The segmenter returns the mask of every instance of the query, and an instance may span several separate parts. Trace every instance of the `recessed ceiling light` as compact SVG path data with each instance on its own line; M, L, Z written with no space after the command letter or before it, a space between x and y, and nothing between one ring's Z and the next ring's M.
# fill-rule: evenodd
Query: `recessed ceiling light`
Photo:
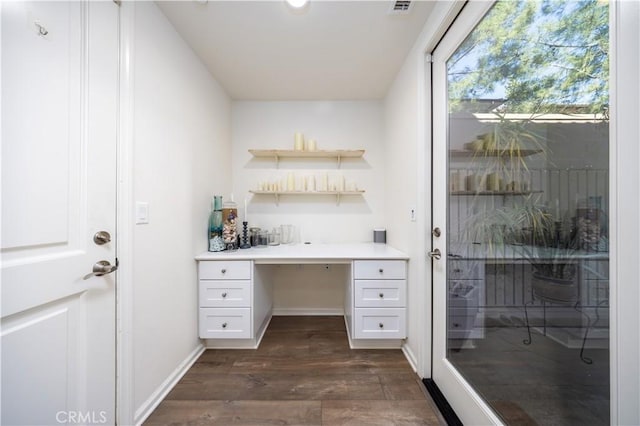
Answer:
M304 7L308 4L309 0L285 0L288 5L294 8L299 9Z

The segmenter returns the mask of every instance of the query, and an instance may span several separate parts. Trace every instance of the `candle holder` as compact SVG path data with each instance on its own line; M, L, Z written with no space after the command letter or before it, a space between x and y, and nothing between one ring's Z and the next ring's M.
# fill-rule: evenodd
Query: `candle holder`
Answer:
M249 242L248 235L248 231L247 226L248 228L248 222L243 220L242 225L243 223L242 240L242 244L240 245L240 249L246 249L251 248L251 244Z

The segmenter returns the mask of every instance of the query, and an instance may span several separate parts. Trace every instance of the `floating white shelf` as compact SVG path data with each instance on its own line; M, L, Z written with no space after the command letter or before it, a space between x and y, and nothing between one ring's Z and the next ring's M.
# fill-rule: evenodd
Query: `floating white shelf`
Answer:
M341 196L348 196L361 195L365 193L365 190L347 191L267 191L251 190L250 193L257 195L273 195L276 201L276 205L280 204L279 203L279 197L283 195L302 196L304 195L309 196L335 196L337 205L339 205Z
M449 153L450 157L455 158L482 158L484 157L519 158L533 155L544 152L540 149L523 149L518 151L491 150L487 151L483 150L476 151L470 150L450 150Z
M260 157L275 158L277 168L280 158L335 158L340 168L342 158L359 158L363 156L366 150L319 150L309 151L287 150L269 150L249 149L249 152L255 157Z
M470 195L475 196L475 195L479 196L510 195L527 195L535 193L541 193L544 191L452 191L449 195Z

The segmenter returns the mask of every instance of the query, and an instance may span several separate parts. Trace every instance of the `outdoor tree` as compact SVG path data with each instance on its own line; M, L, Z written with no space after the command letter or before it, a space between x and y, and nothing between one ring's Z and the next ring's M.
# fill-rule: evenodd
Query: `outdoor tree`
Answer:
M463 100L466 104L481 99L503 99L502 111L537 114L553 112L560 113L582 112L607 114L609 101L608 90L608 75L609 71L608 6L606 2L594 0L570 2L563 0L546 0L541 2L535 1L499 1L489 12L448 61L449 95L453 112L462 106Z

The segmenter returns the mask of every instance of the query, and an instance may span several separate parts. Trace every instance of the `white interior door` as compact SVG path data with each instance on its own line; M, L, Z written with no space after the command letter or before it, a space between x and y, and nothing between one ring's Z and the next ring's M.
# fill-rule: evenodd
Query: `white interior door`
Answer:
M447 61L491 6L493 2L469 2L465 7L436 49L433 54L433 225L441 230L440 236L433 239L433 248L439 250L443 254L441 259L433 259L433 355L432 378L464 424L502 424L499 419L448 359L448 323L447 319L448 307L447 254L449 253L448 240L448 177L449 173L448 148L448 122Z
M116 149L118 74L118 6L111 1L73 2L2 2L2 283L1 328L2 360L2 424L114 423L115 403L115 273L88 277L97 261L116 265L115 241L116 229ZM93 236L100 231L109 232L112 241L97 245ZM106 265L104 271L114 269Z

